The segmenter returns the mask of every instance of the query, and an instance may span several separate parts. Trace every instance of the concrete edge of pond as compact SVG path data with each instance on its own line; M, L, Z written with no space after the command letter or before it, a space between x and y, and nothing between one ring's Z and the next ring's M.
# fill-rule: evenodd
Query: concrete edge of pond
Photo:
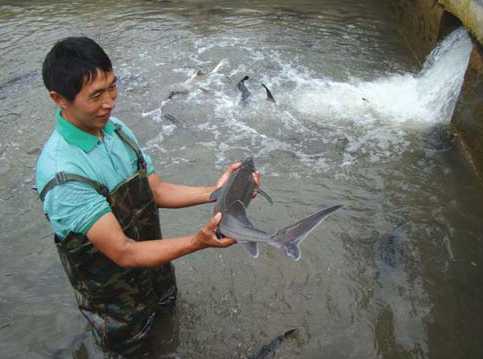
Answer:
M461 20L462 24L473 34L480 44L483 44L483 0L438 0L439 3L449 12Z
M451 127L456 137L457 146L464 157L471 166L483 184L483 0L402 0L393 4L399 17L401 34L417 61L422 65L425 58L441 39L457 27L464 26L472 35L474 46L470 59L461 93L457 102L451 123Z
M452 121L452 126L457 137L457 141L462 152L468 160L481 180L483 180L483 61L483 0L437 0L445 11L442 15L441 21L440 34L446 30L442 27L450 27L453 22L447 13L454 15L467 29L473 36L475 45L471 55L461 95L458 101Z

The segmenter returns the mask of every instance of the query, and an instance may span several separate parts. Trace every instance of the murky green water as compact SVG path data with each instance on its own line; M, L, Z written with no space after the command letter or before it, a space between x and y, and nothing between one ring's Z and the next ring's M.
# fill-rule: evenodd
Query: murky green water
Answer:
M52 130L54 109L41 83L40 68L43 57L56 40L66 36L83 34L97 39L111 56L122 89L115 113L135 131L156 163L157 172L165 179L190 184L213 183L226 164L252 154L263 174L263 187L276 200L273 208L258 198L248 212L259 227L271 231L323 205L342 203L346 207L332 216L302 243L303 260L294 263L272 248L263 248L259 259L252 259L238 245L223 251L207 250L176 261L180 294L178 310L179 336L176 351L181 358L243 358L289 328L299 328L297 337L284 342L275 358L479 358L483 353L479 340L483 312L482 189L446 136L447 110L438 103L451 103L453 94L443 80L424 75L404 43L394 14L386 1L223 1L96 1L0 1L0 217L1 276L0 280L0 357L5 358L43 358L68 345L85 327L55 250L49 226L31 189L36 156ZM161 210L163 231L167 237L196 231L210 216L211 206L181 210ZM246 74L252 97L248 105L241 105L236 83ZM455 64L438 61L444 74L461 65L458 53L448 50ZM165 101L171 90L189 88L190 93ZM271 89L277 103L266 102L262 82ZM169 113L178 120L173 124L162 116ZM198 69L208 75L191 80ZM437 72L439 65L427 65Z

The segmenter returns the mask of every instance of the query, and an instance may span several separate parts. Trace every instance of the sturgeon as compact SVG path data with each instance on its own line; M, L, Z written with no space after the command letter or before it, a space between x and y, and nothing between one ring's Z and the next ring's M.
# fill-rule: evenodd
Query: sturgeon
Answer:
M245 247L251 256L257 258L259 254L258 243L265 243L280 249L286 255L297 262L301 257L300 244L314 228L332 213L343 206L337 205L321 209L295 223L270 234L256 228L247 217L246 209L252 200L254 192L258 192L272 203L270 196L258 188L252 175L255 171L254 160L250 157L244 160L239 168L231 174L225 185L211 194L210 200L215 202L213 213L221 212L223 216L218 226L217 231L218 236L225 236L234 239Z
M241 94L241 98L240 102L243 104L247 103L250 96L251 96L251 92L248 89L245 84L245 81L249 80L250 78L249 76L245 76L237 83L237 87ZM277 103L276 102L270 90L265 84L261 83L262 87L264 87L264 88L266 92L266 97L267 101L269 101L273 103Z

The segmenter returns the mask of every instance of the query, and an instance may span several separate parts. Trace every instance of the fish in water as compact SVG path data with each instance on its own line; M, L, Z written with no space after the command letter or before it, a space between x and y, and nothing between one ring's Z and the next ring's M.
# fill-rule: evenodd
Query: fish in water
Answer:
M238 82L237 87L241 93L241 101L242 103L246 103L247 99L249 98L251 94L250 92L245 85L245 81L249 79L249 76L245 76Z
M166 99L167 100L171 100L175 97L182 95L187 95L195 89L199 89L205 93L209 93L210 91L204 88L197 85L198 83L207 79L210 75L218 72L220 68L222 68L227 61L223 58L212 70L208 72L204 72L201 70L196 71L189 79L184 82L180 84L175 85L170 91Z
M268 87L264 84L262 82L262 85L265 89L266 90L267 100L271 102L276 103L276 102L271 92Z
M265 345L263 345L261 349L255 354L251 356L248 357L248 359L268 359L270 354L271 359L273 356L279 348L282 342L290 336L297 332L297 329L291 329L280 335L278 336L272 340L269 344Z
M237 87L238 89L241 93L241 102L242 104L246 104L248 99L251 95L251 93L248 89L245 84L246 81L249 80L249 76L245 76L238 82ZM265 88L267 98L266 99L271 102L276 103L276 102L271 92L268 87L264 84L260 84Z
M401 269L401 266L405 256L405 252L402 237L405 224L400 224L392 230L389 234L385 235L382 239L376 242L375 247L375 251L376 255L375 260L377 266L376 279L380 281L384 279L384 277L398 273Z
M216 201L213 212L221 212L223 216L218 226L218 234L232 238L243 245L254 258L259 255L258 243L265 243L280 249L288 256L297 261L301 258L300 244L312 230L333 212L343 206L339 205L319 210L295 223L270 234L256 228L247 217L246 209L251 201L255 190L271 202L270 198L263 190L258 189L252 174L256 171L253 158L248 158L242 162L241 166L231 174L225 185L211 194L210 201Z
M173 115L168 113L163 115L163 119L164 119L170 122L175 125L179 125L180 123L180 121Z
M187 90L171 90L167 98L167 100L170 100L174 98L175 96L180 95L185 95L189 94L189 91Z

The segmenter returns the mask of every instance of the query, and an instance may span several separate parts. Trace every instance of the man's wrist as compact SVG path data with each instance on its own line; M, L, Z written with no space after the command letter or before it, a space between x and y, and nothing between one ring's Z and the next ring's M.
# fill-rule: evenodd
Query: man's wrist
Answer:
M194 252L203 249L204 247L202 243L199 239L198 237L198 233L191 235L190 242L189 252Z

